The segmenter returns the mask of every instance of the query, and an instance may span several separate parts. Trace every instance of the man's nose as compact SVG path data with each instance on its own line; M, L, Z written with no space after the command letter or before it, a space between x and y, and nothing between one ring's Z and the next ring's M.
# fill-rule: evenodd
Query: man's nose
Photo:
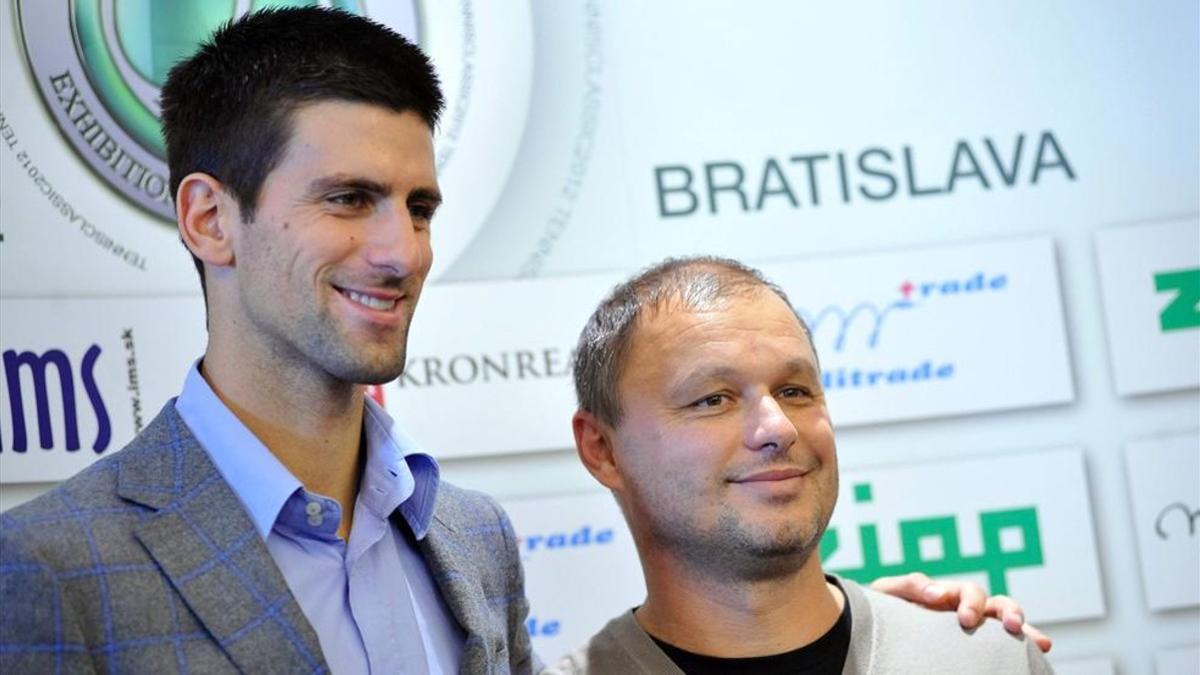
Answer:
M403 203L392 208L382 209L372 220L367 236L366 257L373 266L386 269L397 276L404 277L427 268L430 262L431 252L428 231L419 229L416 220Z
M770 395L764 395L752 407L747 429L747 446L753 450L767 450L786 451L796 442L798 435L796 427L780 406L780 402Z

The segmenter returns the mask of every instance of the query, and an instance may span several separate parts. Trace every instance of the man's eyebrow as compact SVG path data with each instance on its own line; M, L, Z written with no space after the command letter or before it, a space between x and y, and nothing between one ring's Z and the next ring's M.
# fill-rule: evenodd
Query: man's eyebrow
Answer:
M708 366L702 365L668 385L668 391L671 396L680 396L691 395L695 389L708 382L726 380L736 378L739 369L733 367L720 365ZM785 362L783 370L789 377L797 375L819 380L819 372L811 359L803 356L798 356Z
M682 377L669 384L668 391L671 396L682 396L694 394L693 390L710 381L730 378L736 373L736 369L728 366L702 366L691 371Z
M314 195L322 194L334 190L357 190L377 195L390 195L394 188L389 184L362 177L345 174L332 174L334 175L320 177L311 181L308 187L308 193ZM408 201L412 200L431 202L434 207L439 206L443 200L442 193L435 187L417 187L408 194Z
M788 361L787 368L789 373L798 373L815 379L819 379L819 372L816 366L812 360L806 357L797 357Z
M338 189L353 189L380 195L389 194L392 190L390 185L369 179L345 174L336 174L320 177L310 182L308 188L309 194L316 194Z
M443 200L442 194L435 188L415 188L409 195L409 202L414 200L430 202L435 207L441 204Z

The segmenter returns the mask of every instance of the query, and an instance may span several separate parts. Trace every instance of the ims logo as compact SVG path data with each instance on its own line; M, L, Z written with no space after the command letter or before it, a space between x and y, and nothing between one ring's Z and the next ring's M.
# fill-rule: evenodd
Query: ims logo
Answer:
M39 447L48 450L55 447L52 411L60 407L52 404L51 394L57 394L54 403L60 403L66 451L78 451L81 447L78 409L75 382L77 374L97 423L97 433L90 447L98 454L104 452L110 443L112 433L110 417L95 378L95 366L102 353L100 346L93 343L84 353L76 372L69 356L61 349L50 349L41 354L31 351L5 350L2 355L3 371L3 391L11 422L11 438L0 438L0 451L26 452L29 446L27 404L32 403L33 422L36 426ZM48 376L52 370L59 387L53 390Z

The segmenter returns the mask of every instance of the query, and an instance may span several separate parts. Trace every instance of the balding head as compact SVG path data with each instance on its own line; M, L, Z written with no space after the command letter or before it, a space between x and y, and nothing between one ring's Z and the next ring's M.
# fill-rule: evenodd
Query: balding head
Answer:
M672 311L702 312L721 308L732 299L744 298L764 290L772 292L792 307L785 293L756 270L731 259L716 257L670 258L645 270L633 278L619 285L601 302L583 329L575 352L574 378L579 408L592 414L605 423L614 426L620 422L622 411L616 389L639 323L659 312ZM797 313L796 318L811 343L811 332Z

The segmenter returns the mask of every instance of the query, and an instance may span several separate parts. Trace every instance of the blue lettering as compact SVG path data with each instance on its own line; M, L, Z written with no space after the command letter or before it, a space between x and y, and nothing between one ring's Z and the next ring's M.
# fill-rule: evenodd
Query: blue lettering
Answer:
M21 373L22 367L28 367L34 388L34 400L39 446L44 449L52 449L54 445L53 431L50 416L50 401L46 378L48 366L54 365L61 390L66 450L77 451L80 447L73 372L69 357L60 349L51 349L40 355L31 351L19 352L9 349L2 354L13 429L12 451L22 453L27 451L28 440ZM111 421L95 378L95 366L103 350L94 343L84 354L80 375L87 398L96 416L98 429L92 448L97 453L102 453L111 441Z
M951 363L943 363L936 366L928 359L913 367L895 367L884 370L880 369L866 370L852 366L831 367L822 372L822 385L827 390L871 388L885 386L899 386L912 383L919 383L937 379L944 380L955 376L955 365Z
M915 288L920 298L928 298L941 295L972 294L987 291L998 291L1004 289L1007 284L1007 276L1003 274L990 276L981 271L965 279L948 279L924 281L914 285L907 281L901 288L906 291L910 288Z
M111 439L111 424L109 416L95 379L94 368L102 350L98 345L94 344L85 353L82 363L81 378L90 403L96 416L98 425L97 435L92 446L93 450L98 454L103 453L108 446Z
M548 550L600 546L610 544L614 538L614 530L610 528L595 529L590 525L584 525L572 532L561 531L544 534L533 534L519 538L519 545L525 553L529 553L540 550Z
M557 620L541 620L531 615L527 620L525 625L527 630L531 637L552 637L558 635L561 630L561 623Z

